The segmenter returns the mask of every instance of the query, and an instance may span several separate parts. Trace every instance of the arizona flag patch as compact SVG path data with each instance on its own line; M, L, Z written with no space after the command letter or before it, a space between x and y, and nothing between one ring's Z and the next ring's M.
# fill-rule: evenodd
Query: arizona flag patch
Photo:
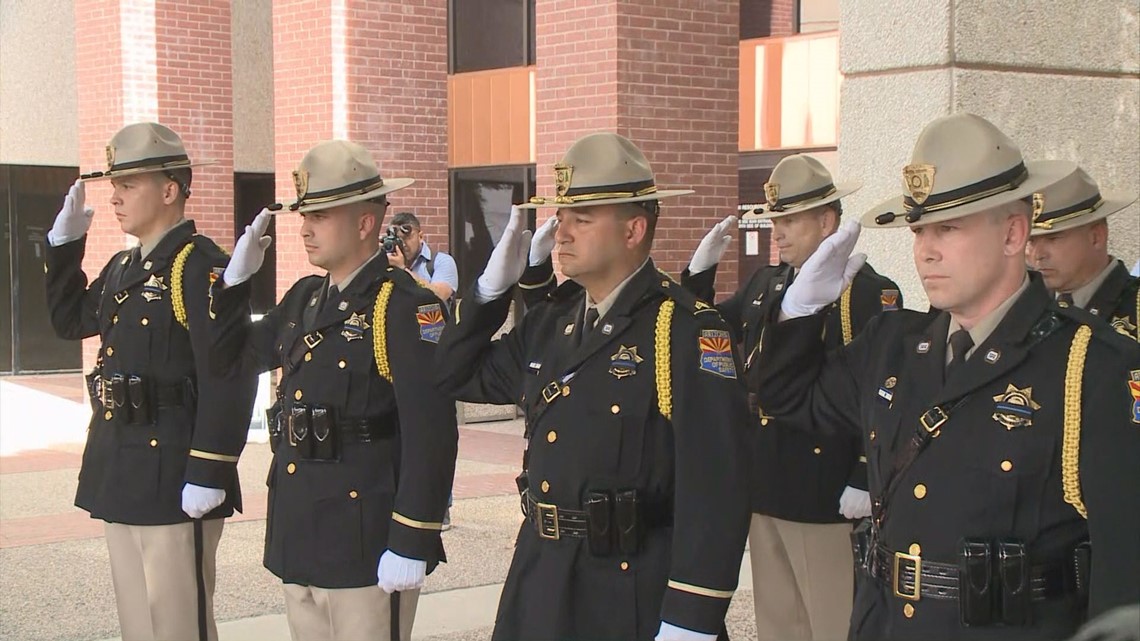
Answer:
M1130 373L1130 379L1128 383L1130 392L1133 400L1132 413L1132 421L1140 425L1140 370L1132 370Z
M723 330L702 330L698 342L700 357L700 369L725 378L733 379L737 378L731 340L729 333Z
M898 306L899 291L894 289L885 289L881 291L881 298L882 311L895 311L899 309Z
M419 327L421 340L433 343L438 343L445 325L445 319L440 304L423 305L418 307L416 316Z

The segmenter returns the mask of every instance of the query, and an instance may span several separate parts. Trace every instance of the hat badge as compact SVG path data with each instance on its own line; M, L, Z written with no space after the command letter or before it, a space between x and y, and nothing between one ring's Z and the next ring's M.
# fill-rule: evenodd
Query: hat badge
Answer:
M293 172L293 180L297 195L298 200L303 199L307 192L309 174L307 170L303 169L298 169Z
M769 206L772 207L776 206L779 199L780 185L774 182L768 182L764 184L764 189L766 200Z
M556 193L558 197L565 197L571 185L572 177L574 169L572 165L562 163L554 164L555 176L555 183Z
M904 184L912 200L918 205L922 205L932 192L935 173L935 166L928 164L912 164L904 167Z
M114 164L115 154L115 147L112 145L107 145L105 148L106 158L108 169L112 168Z
M1036 192L1032 194L1032 221L1037 222L1044 210L1045 204L1044 193Z

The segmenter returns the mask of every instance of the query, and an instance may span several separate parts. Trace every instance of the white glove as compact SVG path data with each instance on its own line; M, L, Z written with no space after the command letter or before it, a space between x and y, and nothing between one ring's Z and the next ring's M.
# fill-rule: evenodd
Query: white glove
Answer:
M427 566L426 561L406 558L387 549L380 558L377 571L378 585L387 593L417 589L422 587L425 579Z
M792 285L786 290L780 309L788 319L812 315L836 301L851 282L866 260L866 254L852 254L860 232L859 221L849 220L843 222L835 233L823 241L819 247L801 267Z
M534 232L530 247L529 256L529 266L535 266L540 265L550 259L551 254L555 243L555 235L559 222L556 215L552 215L545 223Z
M730 228L736 224L737 219L736 215L731 215L712 227L708 233L702 238L689 263L689 270L691 274L696 274L707 270L719 263L732 239L732 235L727 233Z
M190 518L198 519L219 506L224 502L226 495L225 489L220 489L200 486L189 483L185 483L182 492L182 509Z
M498 243L495 247L482 274L477 279L475 297L478 302L487 302L495 299L507 292L521 277L527 265L532 232L527 229L523 211L516 206L512 206L510 219Z
M234 252L223 274L223 279L226 286L235 286L251 278L263 265L265 251L271 242L271 237L265 235L272 213L267 209L263 209L255 218L235 244Z
M702 633L675 626L662 620L659 631L655 638L655 641L716 641L718 635Z
M87 233L92 223L93 209L85 206L85 186L81 180L76 180L74 184L70 187L61 210L57 213L53 226L47 236L49 244L54 247L80 239Z
M871 516L871 503L869 494L867 491L848 486L844 490L839 501L839 513L848 519L860 519Z

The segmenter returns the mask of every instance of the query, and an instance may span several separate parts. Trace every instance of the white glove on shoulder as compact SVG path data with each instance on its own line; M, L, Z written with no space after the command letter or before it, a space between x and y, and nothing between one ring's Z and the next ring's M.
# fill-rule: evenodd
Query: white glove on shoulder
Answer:
M510 219L499 241L492 252L486 267L476 282L475 298L479 302L487 302L501 296L511 288L521 277L528 263L528 257L531 241L531 232L527 230L523 211L516 206L512 206Z
M702 633L675 626L662 620L659 631L655 638L655 641L716 641L718 635Z
M185 483L182 492L182 509L190 518L199 519L222 504L226 496L226 491L222 489L199 486L191 483Z
M91 227L94 209L85 206L85 186L81 180L76 180L69 190L61 209L57 214L52 227L47 236L49 244L54 247L81 239Z
M707 270L719 263L732 239L732 235L726 232L737 223L736 215L730 215L712 227L708 233L702 238L689 263L689 270L691 274L696 274Z
M223 274L223 280L226 286L235 286L251 278L263 265L265 251L271 243L271 237L265 235L272 213L267 209L263 209L255 218L235 244L234 251Z
M377 571L378 585L387 593L417 589L422 587L426 576L427 562L422 560L406 558L387 549L380 558Z
M859 221L848 220L842 223L837 231L823 241L819 247L803 265L792 285L786 290L780 309L787 318L794 318L812 315L836 301L849 285L866 260L866 254L852 254L860 232Z
M844 489L839 501L839 513L848 519L861 519L871 516L871 501L868 491L862 490L849 486Z
M534 233L531 241L529 255L529 266L535 266L540 265L550 259L553 248L555 245L555 233L558 227L559 221L556 215L551 215L544 224L537 229Z

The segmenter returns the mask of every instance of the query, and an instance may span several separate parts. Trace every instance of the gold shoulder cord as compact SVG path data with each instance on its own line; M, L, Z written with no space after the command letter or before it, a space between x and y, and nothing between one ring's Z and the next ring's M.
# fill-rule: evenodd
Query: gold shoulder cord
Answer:
M171 297L174 314L178 323L188 330L188 322L183 293L183 275L186 262L194 246L192 242L186 245L177 255L173 262L171 272Z
M386 335L387 308L394 286L393 282L389 280L383 283L376 300L373 312L373 339L374 355L379 375L390 383L393 382L387 350Z
M853 339L853 328L851 316L851 295L853 283L844 290L841 298L840 309L843 344L848 345Z
M1082 499L1079 472L1082 384L1087 350L1091 335L1091 329L1086 325L1082 325L1078 329L1071 343L1065 378L1063 421L1062 482L1064 500L1075 508L1082 517L1087 519L1087 512Z
M656 321L655 334L655 372L659 411L667 420L671 420L672 414L671 369L670 335L671 321L675 304L673 300L669 299L663 302L659 309Z

